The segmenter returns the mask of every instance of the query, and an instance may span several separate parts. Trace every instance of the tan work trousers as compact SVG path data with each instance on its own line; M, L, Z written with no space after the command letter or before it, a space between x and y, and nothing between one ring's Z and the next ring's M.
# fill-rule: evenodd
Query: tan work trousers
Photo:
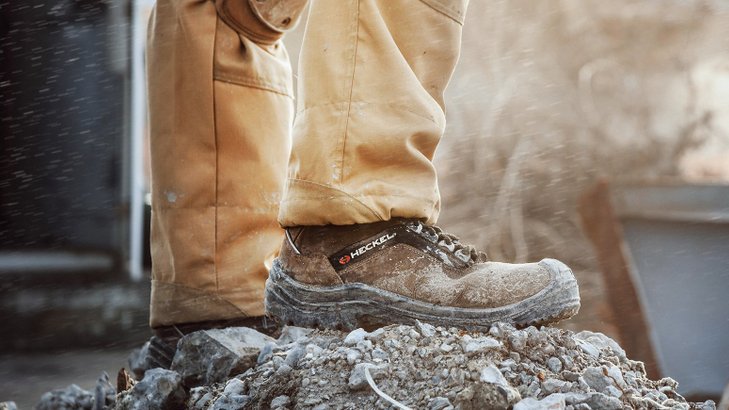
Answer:
M432 157L445 128L443 93L459 56L461 31L467 0L313 0L301 54L295 121L291 67L280 37L295 23L306 0L158 0L150 23L148 49L148 75L152 172L152 294L150 323L155 326L263 315L262 296L268 265L280 247L283 226L368 223L396 217L420 218L434 223L439 212L439 195Z

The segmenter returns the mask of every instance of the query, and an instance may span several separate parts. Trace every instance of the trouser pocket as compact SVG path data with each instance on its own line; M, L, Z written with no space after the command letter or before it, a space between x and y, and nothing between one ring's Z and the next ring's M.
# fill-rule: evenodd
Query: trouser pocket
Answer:
M285 32L295 27L299 20L308 0L270 0L266 1L256 0L216 0L215 4L219 15L223 21L239 33L260 44L273 44L283 36Z

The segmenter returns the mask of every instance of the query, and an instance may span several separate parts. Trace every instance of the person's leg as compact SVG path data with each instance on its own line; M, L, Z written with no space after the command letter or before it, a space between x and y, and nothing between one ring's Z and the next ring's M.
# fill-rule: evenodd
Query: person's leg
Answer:
M287 187L278 220L288 230L280 254L272 269L266 289L266 312L282 321L302 325L350 328L422 320L441 325L487 329L492 322L505 321L520 325L551 323L574 315L579 307L578 286L570 269L559 261L549 260L528 264L508 264L489 261L485 255L432 225L439 213L439 196L432 156L445 127L443 92L457 61L466 0L320 0L313 3L301 59L300 89Z
M312 3L300 61L299 88L292 154L286 191L278 220L285 226L368 223L399 217L419 218L432 222L437 219L440 204L435 170L431 162L436 147L445 129L443 93L459 56L462 26L468 0L320 0Z
M267 266L281 245L282 232L276 220L290 147L290 133L293 113L292 82L288 57L279 39L288 25L293 27L304 1L288 1L299 8L279 10L251 9L248 1L158 0L150 23L148 45L148 75L152 177L152 252L153 264L150 324L154 328L185 324L260 316L264 314L262 299ZM265 23L260 16L272 16L280 20L280 25Z

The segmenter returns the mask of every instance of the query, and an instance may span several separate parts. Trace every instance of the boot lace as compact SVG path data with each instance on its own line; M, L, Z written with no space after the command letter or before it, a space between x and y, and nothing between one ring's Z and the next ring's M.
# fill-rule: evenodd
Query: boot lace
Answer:
M480 261L485 261L487 257L486 253L482 251L478 251L474 246L461 243L459 238L455 235L443 231L440 227L432 225L426 225L419 221L415 221L407 225L414 231L430 241L444 247L465 263L474 263Z

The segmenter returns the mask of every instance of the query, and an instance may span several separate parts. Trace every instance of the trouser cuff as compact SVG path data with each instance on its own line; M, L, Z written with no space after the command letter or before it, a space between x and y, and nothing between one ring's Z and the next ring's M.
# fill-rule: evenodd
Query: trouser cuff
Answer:
M264 314L263 299L263 289L257 289L246 291L238 290L235 294L227 295L204 291L177 284L152 280L152 303L150 307L150 326L153 328L177 324L236 319L254 316L260 316Z

